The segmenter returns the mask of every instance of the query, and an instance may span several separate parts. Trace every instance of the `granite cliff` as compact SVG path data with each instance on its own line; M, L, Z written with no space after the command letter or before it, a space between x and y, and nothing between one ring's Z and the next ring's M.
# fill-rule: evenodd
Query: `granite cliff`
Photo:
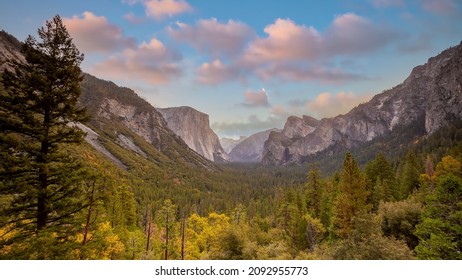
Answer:
M347 149L359 146L368 141L391 132L398 126L405 127L423 126L421 128L428 135L456 120L462 120L462 44L444 51L438 55L429 59L425 65L415 67L408 78L402 83L373 97L369 102L359 105L346 114L314 121L311 117L309 123L294 117L289 117L282 132L272 132L265 143L262 163L280 165L291 163L303 162L308 156L339 145Z
M223 162L228 160L228 157L221 145L218 137L210 127L209 120L209 116L190 107L184 106L183 107L161 108L157 109L162 115L166 121L169 128L177 135L192 149L210 161Z

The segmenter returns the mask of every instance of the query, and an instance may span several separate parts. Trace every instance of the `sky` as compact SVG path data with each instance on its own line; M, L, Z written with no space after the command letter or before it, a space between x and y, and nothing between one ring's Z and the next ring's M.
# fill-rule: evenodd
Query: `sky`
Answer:
M236 138L272 128L282 128L288 116L310 115L319 119L346 113L356 105L369 101L371 97L404 81L414 67L423 64L431 57L452 46L459 44L462 39L462 0L376 0L312 1L290 0L279 1L261 0L54 0L16 0L1 2L0 7L0 27L22 41L29 35L37 37L37 29L58 13L61 17L78 49L85 54L82 70L100 78L131 88L155 107L190 106L209 115L211 127L219 136Z

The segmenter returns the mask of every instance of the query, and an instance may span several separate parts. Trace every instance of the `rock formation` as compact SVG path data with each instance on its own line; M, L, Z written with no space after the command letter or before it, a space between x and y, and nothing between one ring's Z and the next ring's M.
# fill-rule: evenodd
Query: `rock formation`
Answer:
M192 149L207 159L213 161L222 162L228 160L228 157L221 145L218 137L210 127L209 120L209 116L190 107L185 106L181 107L177 107L158 109L166 121L169 128L177 135Z
M346 148L354 147L390 132L398 126L417 126L422 125L426 133L430 134L453 121L462 119L462 44L446 50L437 56L429 59L425 65L415 67L410 75L402 84L378 94L367 103L359 105L346 114L323 119L318 122L313 121L308 124L293 117L289 118L282 132L272 132L264 147L262 163L279 165L294 162L300 162L307 156L324 150L335 145L339 145Z

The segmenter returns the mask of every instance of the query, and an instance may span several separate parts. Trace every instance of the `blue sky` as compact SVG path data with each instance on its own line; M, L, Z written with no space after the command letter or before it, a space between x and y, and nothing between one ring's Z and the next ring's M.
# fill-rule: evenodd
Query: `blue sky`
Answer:
M191 106L209 115L212 128L222 137L237 137L276 127L282 128L289 115L309 115L319 118L328 117L347 112L359 103L368 101L373 95L401 83L413 68L447 48L458 44L462 39L462 0L383 0L307 1L293 0L275 1L253 0L243 1L221 0L66 0L17 0L2 2L0 12L0 27L23 41L29 34L36 36L36 30L57 13L62 17L76 45L86 55L82 67L85 72L133 89L156 107Z

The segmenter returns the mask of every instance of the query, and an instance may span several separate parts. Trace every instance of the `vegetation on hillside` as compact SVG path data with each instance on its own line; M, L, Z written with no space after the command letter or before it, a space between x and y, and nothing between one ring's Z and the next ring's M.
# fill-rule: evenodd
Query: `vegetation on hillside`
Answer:
M429 136L420 133L396 134L408 130L404 128L391 135L372 141L361 149L331 151L333 156L319 155L310 158L308 166L264 167L257 164L224 164L212 170L189 164L182 153L164 153L114 120L94 128L100 136L101 143L127 167L122 169L81 139L82 133L69 124L87 119L76 101L80 93L80 57L57 16L38 32L42 41L30 38L22 48L29 66L17 61L18 71L3 73L0 108L0 259L320 259L462 259L462 125L457 122ZM129 137L144 152L144 156L118 145L112 129ZM124 95L117 87L122 102L140 102ZM73 60L60 51L72 51ZM94 80L87 76L87 85Z

